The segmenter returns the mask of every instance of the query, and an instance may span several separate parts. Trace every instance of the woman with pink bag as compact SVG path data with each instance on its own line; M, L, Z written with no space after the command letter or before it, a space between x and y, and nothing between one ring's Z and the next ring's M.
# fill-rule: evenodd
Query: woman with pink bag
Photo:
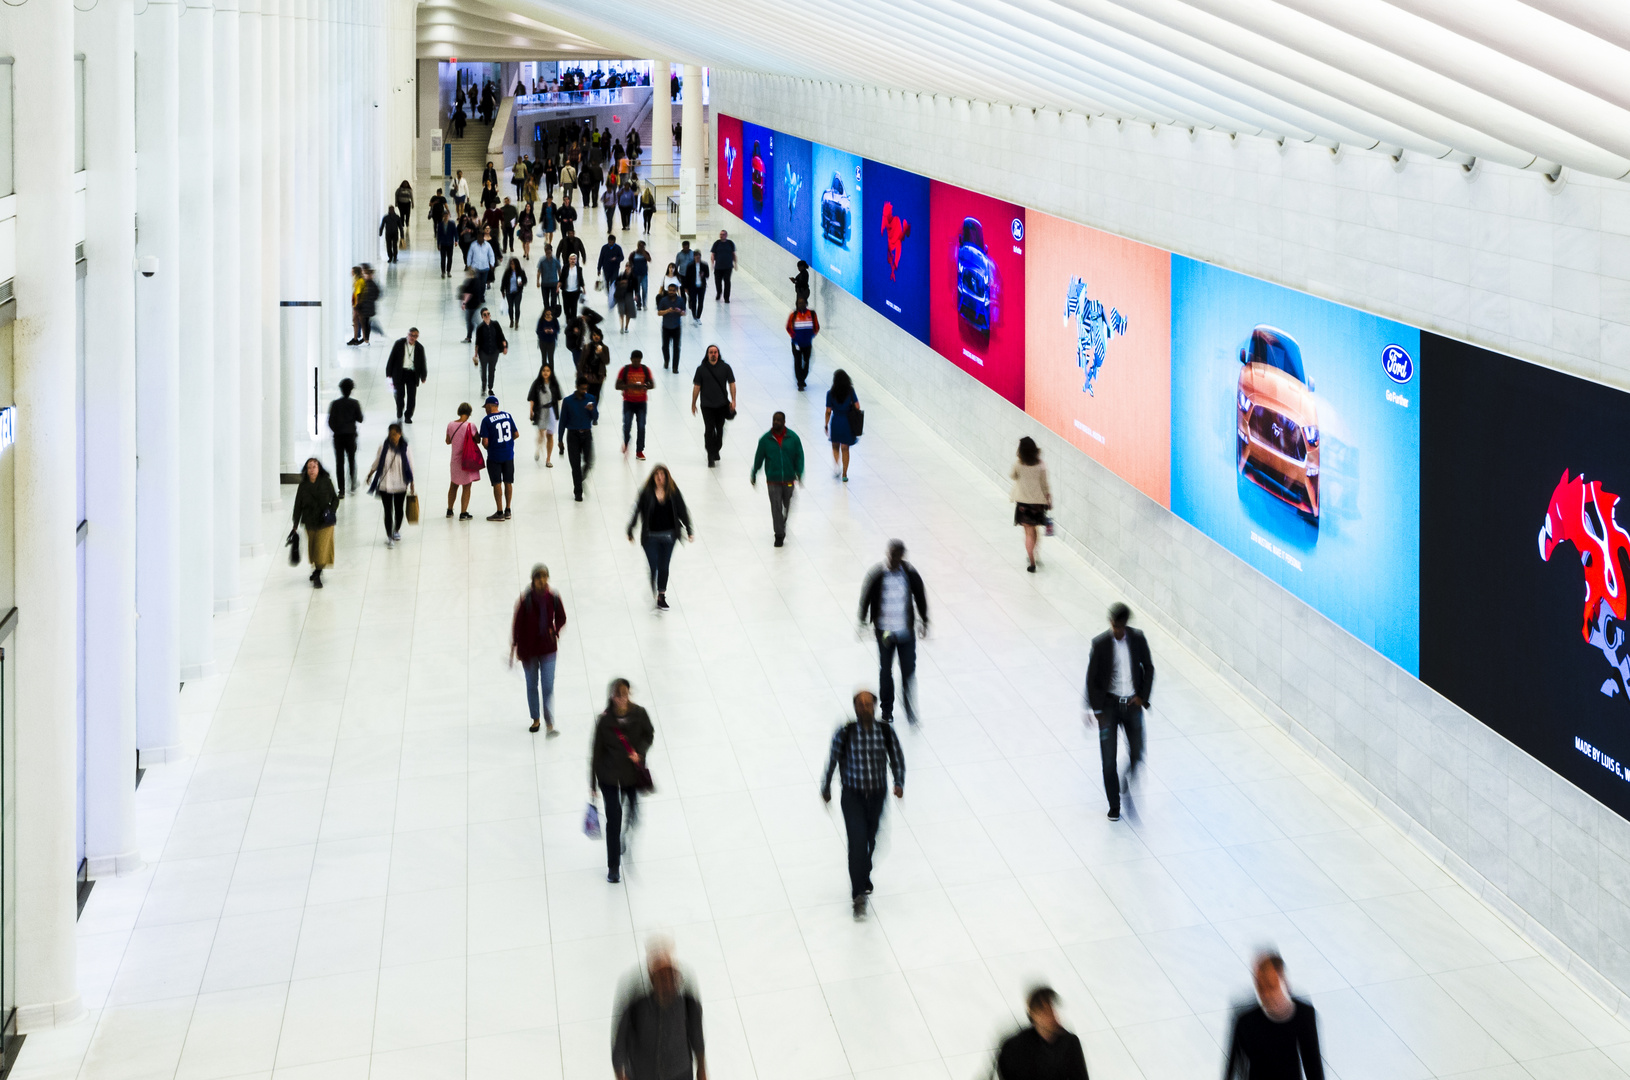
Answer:
M458 519L462 521L472 520L473 516L468 511L472 484L480 478L485 464L470 420L473 410L469 403L461 403L458 409L458 418L447 425L446 442L451 448L450 461L451 483L449 489L446 517L453 518L455 497L462 488L462 502Z

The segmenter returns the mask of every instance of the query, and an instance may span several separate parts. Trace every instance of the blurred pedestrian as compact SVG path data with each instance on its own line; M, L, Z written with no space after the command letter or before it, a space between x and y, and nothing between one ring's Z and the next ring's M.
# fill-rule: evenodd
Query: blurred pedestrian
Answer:
M472 407L467 403L461 403L457 411L457 419L449 422L446 430L445 443L450 446L450 485L448 493L446 516L453 517L455 497L463 493L458 520L463 521L471 520L474 516L468 512L473 483L480 479L484 464L474 426L471 421Z
M901 675L901 696L908 722L915 724L918 720L914 706L914 679L918 630L926 637L929 624L925 589L921 576L912 565L904 560L905 544L896 538L888 543L885 561L870 571L862 587L859 618L862 629L869 623L873 626L878 646L880 671L881 712L884 722L892 722L895 691L892 662L898 655Z
M1109 807L1108 820L1120 820L1123 794L1131 806L1131 782L1142 760L1145 745L1143 714L1151 694L1154 669L1146 639L1140 631L1129 627L1130 609L1119 601L1109 608L1110 629L1092 639L1086 682L1086 702L1098 730L1103 780ZM1116 731L1125 728L1129 763L1124 779L1118 775Z
M669 609L665 596L672 554L683 530L687 540L694 540L694 534L684 500L666 466L659 464L653 468L637 499L627 529L628 540L633 543L635 522L640 521L640 543L647 557L651 587L655 597L655 606L661 612Z
M407 495L415 488L411 453L400 424L392 423L368 473L370 494L377 494L382 501L387 547L400 540L400 528L403 520Z
M583 487L586 476L593 466L592 428L597 411L597 400L588 392L589 382L580 376L576 381L575 392L561 402L559 421L566 454L572 472L575 501L583 502Z
M310 579L314 588L323 588L322 571L333 564L335 515L339 499L329 474L316 457L306 460L293 504L293 523L296 528L305 528L309 561L313 569Z
M851 450L858 437L853 419L859 407L858 396L846 371L838 369L834 372L832 385L826 396L824 424L831 446L834 464L834 477L847 484Z
M489 308L483 307L480 311L480 322L474 329L474 353L472 357L473 364L478 367L483 393L489 395L495 393L496 368L501 354L507 354L508 344L502 326L493 321Z
M1052 503L1046 467L1041 460L1039 448L1031 437L1025 436L1019 440L1016 461L1009 474L1013 484L1009 497L1015 505L1014 524L1023 527L1028 572L1035 573L1037 565L1036 555L1041 531L1047 527Z
M696 416L699 401L704 422L704 442L709 468L714 468L721 455L725 423L736 415L737 391L733 371L722 359L722 354L717 345L709 345L694 375L691 402L691 413Z
M1284 976L1284 961L1277 953L1269 951L1258 956L1253 969L1257 1002L1235 1014L1225 1065L1224 1080L1312 1080L1324 1080L1315 1009L1308 1001L1290 995Z
M519 660L523 668L531 722L529 732L539 732L540 715L547 727L547 737L558 736L551 709L559 635L568 621L560 597L549 589L549 570L541 562L532 568L529 587L517 602L512 619L510 664Z
M604 833L607 849L608 883L620 882L620 861L624 849L623 826L625 800L629 827L637 823L637 805L644 779L649 775L645 756L654 740L654 728L645 710L630 701L630 682L618 677L611 682L606 709L599 716L591 742L590 775L591 799L597 792L604 796Z
M795 379L799 392L805 389L810 369L813 339L820 331L818 316L808 305L806 299L801 298L795 302L795 308L786 321L786 330L791 340Z
M520 259L511 257L500 282L500 290L507 302L509 318L509 329L519 330L521 308L528 277Z
M396 263L400 237L405 233L406 223L404 218L398 214L396 207L393 205L388 208L381 220L377 234L384 237L388 263Z
M629 1001L619 1014L612 1043L612 1063L617 1080L707 1080L701 1004L685 986L666 945L652 945L647 960L649 987Z
M1031 1025L1005 1040L998 1051L995 1070L996 1080L1089 1080L1080 1038L1064 1029L1056 1014L1057 995L1052 988L1043 986L1032 990L1027 999L1027 1014Z
M394 343L386 364L385 373L393 386L398 421L413 422L418 386L428 381L428 368L425 349L419 340L418 328L410 328L406 336ZM412 354L411 360L408 355L410 349Z
M552 468L552 457L559 429L560 407L563 397L562 390L550 361L546 360L541 366L539 374L529 389L528 400L531 420L537 430L537 440L534 456L535 461L543 457L546 467Z
M335 485L337 496L343 500L346 493L347 464L350 476L350 490L354 492L357 485L356 449L358 425L363 422L363 413L359 402L351 396L355 385L349 377L340 379L339 388L341 396L331 402L328 413L328 424L331 430L336 458Z
M632 350L628 364L620 368L613 387L623 393L623 429L622 452L627 454L632 426L637 422L636 459L645 460L646 423L649 391L654 384L654 377L650 368L643 363L643 353L639 350Z
M779 411L773 414L771 429L760 437L749 481L756 486L759 469L764 468L771 509L775 548L783 546L794 486L801 483L804 461L801 443L797 434L786 427L785 414Z
M659 293L656 302L656 311L661 323L661 339L664 369L669 371L670 363L674 373L678 375L683 317L685 310L685 303L679 295L679 287L676 281L668 281Z
M843 788L840 803L846 827L849 872L854 919L866 918L867 898L874 890L871 879L872 859L887 794L887 770L893 769L895 798L903 798L904 760L899 741L891 725L876 722L874 715L875 701L871 692L862 690L852 698L856 719L841 725L833 735L821 789L822 800L830 803L832 772L839 769Z

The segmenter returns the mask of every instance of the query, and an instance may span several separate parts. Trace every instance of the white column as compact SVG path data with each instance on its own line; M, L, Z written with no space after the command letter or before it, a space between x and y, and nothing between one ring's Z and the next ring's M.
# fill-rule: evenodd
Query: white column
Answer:
M213 126L215 101L213 8L189 2L180 13L180 92L179 181L181 233L180 285L184 319L180 336L180 395L185 426L179 464L182 496L179 540L181 563L179 623L182 681L213 673L212 621L215 608L214 552L215 452L214 393L215 303Z
M261 0L261 51L260 84L261 130L260 275L262 315L260 383L261 443L258 487L262 512L278 504L281 497L282 445L282 351L283 317L280 302L283 295L282 273L284 229L283 137L282 120L285 88L282 66L284 32L282 6L288 0ZM275 544L282 534L275 530L266 540Z
M180 751L178 708L179 659L180 395L179 354L181 257L179 212L179 9L175 0L148 0L137 18L137 260L136 406L137 468L136 478L137 626L137 743L144 764L163 762Z
M669 188L674 182L672 128L673 124L669 83L671 69L668 60L653 60L651 77L653 109L651 159L651 181L659 188Z
M706 135L704 129L702 101L703 93L702 69L699 65L685 64L682 70L683 87L680 198L680 216L679 231L682 236L693 237L696 232L696 209L698 188L703 181L703 167Z
M86 448L85 637L85 851L91 878L126 872L142 865L135 830L137 596L136 587L136 234L137 186L134 107L86 109L85 281L85 444ZM112 0L75 14L80 47L85 56L85 95L88 102L134 102L136 57L134 0Z
M248 321L241 313L242 219L246 209L241 195L239 30L240 18L236 0L215 0L214 37L213 199L214 203L214 402L213 611L227 611L241 605L240 568L240 397L241 342Z
M7 10L13 55L17 266L15 271L14 388L17 413L14 506L16 603L20 618L7 668L18 673L15 722L17 820L15 869L6 867L16 884L16 988L19 1030L38 1030L77 1018L83 1011L76 985L76 651L77 593L75 500L64 493L77 467L72 440L64 439L61 417L75 399L75 265L73 232L74 32L72 0L42 0Z
M239 400L237 410L239 447L238 533L241 554L254 555L262 550L261 502L262 448L262 358L266 325L275 322L275 309L268 309L262 276L262 252L266 191L263 173L261 0L240 0L238 68L239 81L240 203L237 222L240 232L240 267Z
M281 118L282 144L280 171L282 188L281 287L281 361L280 472L294 474L314 451L310 422L320 325L317 233L320 202L313 148L315 78L319 69L313 54L312 14L317 0L282 0Z

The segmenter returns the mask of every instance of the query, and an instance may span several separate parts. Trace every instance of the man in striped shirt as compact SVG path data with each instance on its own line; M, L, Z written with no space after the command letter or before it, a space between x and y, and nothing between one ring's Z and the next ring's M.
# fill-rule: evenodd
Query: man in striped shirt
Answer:
M837 769L841 774L843 789L840 802L845 821L854 916L857 921L866 918L867 896L872 892L871 873L873 852L887 794L887 772L892 769L894 780L893 793L898 798L903 798L904 761L900 744L892 726L875 720L875 697L868 691L861 691L853 698L856 720L842 725L834 734L821 789L822 800L830 803L832 774Z

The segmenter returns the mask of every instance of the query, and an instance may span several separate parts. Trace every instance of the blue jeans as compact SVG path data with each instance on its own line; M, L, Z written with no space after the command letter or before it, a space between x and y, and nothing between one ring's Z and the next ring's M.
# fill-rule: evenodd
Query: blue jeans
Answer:
M638 291L638 299L639 307L643 309L647 306L648 292L648 275L644 275L636 279Z
M629 442L632 426L637 418L637 453L643 453L645 442L647 407L647 402L634 402L625 400L623 404L623 413L622 436L624 447Z
M552 726L553 722L550 707L553 694L557 654L551 653L545 656L522 661L531 720L535 722L540 719L540 698L542 716Z

